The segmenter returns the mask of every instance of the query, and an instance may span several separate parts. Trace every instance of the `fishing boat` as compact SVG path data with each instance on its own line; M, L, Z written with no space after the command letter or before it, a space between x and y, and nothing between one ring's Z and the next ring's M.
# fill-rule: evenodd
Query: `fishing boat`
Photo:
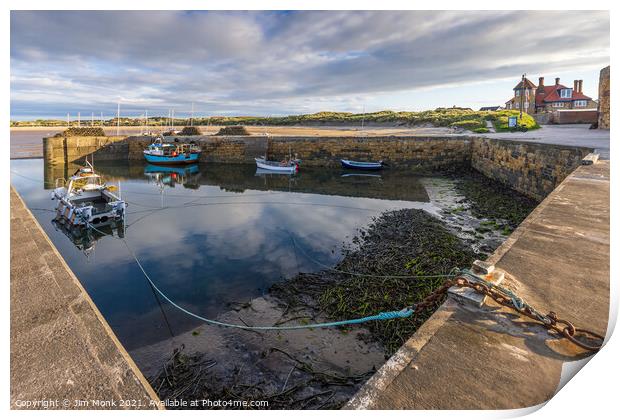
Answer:
M280 161L271 161L267 160L263 157L260 158L255 158L257 168L268 171L272 172L283 173L296 173L299 169L299 159L291 159Z
M199 159L201 151L200 147L191 143L163 143L163 139L159 138L149 145L143 152L143 154L147 162L154 164L163 164L167 165L174 164L188 164L197 162Z
M116 186L105 184L99 175L95 173L92 165L86 160L86 165L78 169L69 179L64 186L55 188L51 194L52 200L58 200L56 219L65 223L78 226L85 226L105 224L113 220L121 220L124 216L126 203L115 194Z
M388 166L382 161L374 162L364 162L341 159L341 163L342 167L346 169L367 170L381 170L384 166Z

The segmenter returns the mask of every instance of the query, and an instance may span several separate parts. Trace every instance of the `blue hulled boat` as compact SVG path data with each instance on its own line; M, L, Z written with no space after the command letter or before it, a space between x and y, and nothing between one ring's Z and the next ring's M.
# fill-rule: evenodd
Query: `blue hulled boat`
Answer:
M143 152L145 158L149 163L156 164L170 165L171 164L186 164L198 162L200 156L201 150L197 145L184 143L163 143L160 141L156 141L148 146Z
M362 162L349 160L341 159L341 163L343 168L347 169L366 170L382 170L385 165L383 161L375 162Z

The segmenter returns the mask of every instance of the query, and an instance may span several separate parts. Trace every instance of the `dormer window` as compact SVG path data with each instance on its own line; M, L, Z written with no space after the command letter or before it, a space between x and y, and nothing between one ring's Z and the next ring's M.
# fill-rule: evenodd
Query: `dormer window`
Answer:
M564 89L561 89L560 92L560 97L563 98L571 98L572 96L572 89L568 88Z
M520 95L521 97L521 91L520 89L516 89L515 92L515 96L519 97Z

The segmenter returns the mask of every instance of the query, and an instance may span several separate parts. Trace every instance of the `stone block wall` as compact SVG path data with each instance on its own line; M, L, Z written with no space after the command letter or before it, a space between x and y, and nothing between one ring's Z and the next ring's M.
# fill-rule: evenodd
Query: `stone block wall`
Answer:
M91 154L107 160L127 159L127 151L126 136L107 136L99 137L81 136L79 137L51 137L43 139L43 149L44 159L48 162L54 163L65 162L71 162L82 159Z
M598 128L601 129L610 129L610 65L601 70L600 74L599 85L599 103Z
M582 158L593 149L466 136L408 137L389 136L383 137L277 137L255 136L198 136L178 139L182 141L195 141L202 149L201 161L225 163L253 163L256 156L267 154L270 159L281 160L291 153L301 159L303 167L338 167L342 158L371 161L384 160L393 167L419 171L451 168L470 165L481 173L533 198L541 200L548 194L571 172L580 164ZM93 155L95 163L99 161L116 160L143 161L143 151L152 140L148 137L94 137L50 138L44 139L44 154L46 162L52 165L80 162L87 155ZM53 178L51 171L48 178Z
M336 167L340 166L340 159L371 161L383 160L395 167L418 168L444 168L454 165L463 165L469 161L471 137L402 137L390 136L388 137L306 137L300 138L288 137L284 138L278 137L269 139L269 159L279 160L288 156L289 152L302 160L304 166L313 166Z
M561 146L537 143L522 142L483 138L477 138L472 142L471 161L471 166L489 178L499 181L528 196L541 201L552 191L576 168L581 164L581 159L593 150L589 148Z

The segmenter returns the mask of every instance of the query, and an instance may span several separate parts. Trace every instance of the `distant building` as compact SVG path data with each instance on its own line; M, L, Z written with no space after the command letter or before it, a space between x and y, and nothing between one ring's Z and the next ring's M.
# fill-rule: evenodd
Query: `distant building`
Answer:
M491 106L487 107L482 107L478 110L481 111L497 111L502 109L502 107L500 106Z
M506 109L519 110L522 104L523 111L529 114L544 113L566 109L592 109L597 107L597 103L591 98L583 93L583 80L575 80L572 88L560 84L560 78L555 78L555 84L546 86L544 84L544 77L539 77L539 82L538 87L527 78L521 81L513 88L514 94L510 100L506 102Z

